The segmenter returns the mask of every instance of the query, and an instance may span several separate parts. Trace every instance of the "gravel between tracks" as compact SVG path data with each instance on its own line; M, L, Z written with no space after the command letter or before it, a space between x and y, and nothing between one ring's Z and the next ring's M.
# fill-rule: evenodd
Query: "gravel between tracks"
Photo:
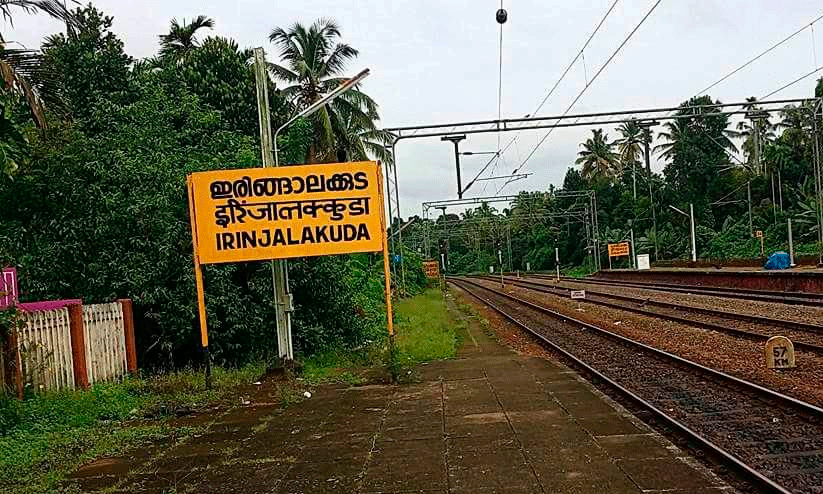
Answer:
M507 285L506 292L526 300L539 304L636 340L681 356L688 359L731 374L807 402L823 407L823 358L804 352L796 352L798 368L790 370L776 371L765 368L763 348L760 343L686 325L580 302L519 287ZM499 288L499 283L476 279L474 281L490 288Z
M557 285L567 288L582 289L586 287L599 292L641 297L649 297L653 300L657 300L725 311L734 313L747 314L811 323L823 325L823 308L798 305L793 305L701 295L695 295L660 291L649 289L587 283L582 282L562 282ZM533 278L533 281L542 282L548 282L546 278Z

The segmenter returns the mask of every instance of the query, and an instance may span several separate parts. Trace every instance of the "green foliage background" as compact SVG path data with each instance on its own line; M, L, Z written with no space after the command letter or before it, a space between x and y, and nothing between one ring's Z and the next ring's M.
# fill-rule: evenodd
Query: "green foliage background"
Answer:
M93 7L78 9L81 27L74 33L50 36L43 44L44 66L53 70L63 81L62 94L70 111L68 119L52 113L50 128L35 133L24 167L0 176L0 264L18 267L22 301L81 298L88 304L132 297L134 302L140 366L154 368L180 367L200 360L185 176L194 171L260 166L255 88L249 52L227 38L209 37L182 59L153 59L135 62L123 52L123 43L109 30L113 21ZM296 351L306 355L331 346L350 347L381 336L385 330L381 258L369 255L300 259L290 262L290 279L295 301L293 328ZM277 355L271 272L268 262L205 266L204 271L211 352L217 364L234 365ZM302 163L314 139L312 123L300 120L279 138L280 160L286 163ZM269 100L275 127L287 119L293 110L272 86ZM18 118L15 129L27 126Z

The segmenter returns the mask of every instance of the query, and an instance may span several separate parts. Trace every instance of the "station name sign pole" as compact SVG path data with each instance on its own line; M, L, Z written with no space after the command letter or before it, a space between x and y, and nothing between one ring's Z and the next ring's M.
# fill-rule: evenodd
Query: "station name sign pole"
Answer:
M394 335L392 313L390 277L383 195L383 176L378 162L353 162L344 163L211 171L192 173L187 178L201 338L206 364L207 385L210 380L209 347L202 270L202 264L243 262L383 251L388 333L391 339Z

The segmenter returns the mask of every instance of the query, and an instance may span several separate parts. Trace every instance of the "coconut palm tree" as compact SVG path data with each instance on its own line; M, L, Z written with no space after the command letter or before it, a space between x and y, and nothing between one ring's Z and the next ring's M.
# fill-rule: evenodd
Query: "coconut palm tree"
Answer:
M602 129L593 129L593 136L581 144L583 150L578 153L578 157L575 163L582 164L582 173L583 177L589 180L600 180L606 178L613 178L615 174L615 169L619 161L618 156L613 150L613 143L608 143L608 136L604 133Z
M664 141L664 142L654 147L653 151L666 160L671 160L674 156L677 143L682 142L689 133L688 124L685 119L679 119L664 123L664 130L658 134Z
M358 51L349 45L339 42L340 29L333 20L320 18L308 27L296 22L288 30L278 27L271 32L269 39L279 49L281 64L270 63L269 68L272 77L289 85L281 90L285 98L293 104L296 112L314 103L346 81L342 75L348 63L358 55ZM308 162L334 158L341 146L346 147L347 142L335 142L350 132L345 127L346 122L352 122L355 132L359 130L371 131L378 116L376 103L358 88L354 87L331 102L311 117L315 132L315 140L309 150ZM353 156L360 152L356 149L345 149ZM375 146L366 151L378 151Z
M395 138L392 134L376 127L375 121L370 118L362 118L366 116L361 112L352 112L350 108L344 107L335 112L330 112L330 115L335 121L333 126L336 132L341 132L336 135L337 156L339 161L356 160L368 160L373 157L391 165L393 164L393 157L389 147Z
M199 44L197 37L197 32L205 27L210 29L214 27L214 20L203 15L199 15L193 20L187 23L185 19L180 24L175 17L171 21L169 33L160 35L160 58L168 60L181 61L193 50L197 48Z
M45 109L48 105L56 109L60 106L59 91L57 81L42 69L42 58L39 52L25 49L7 48L4 37L0 32L0 74L5 88L13 94L24 98L36 126L41 128L46 126ZM11 24L15 13L36 14L42 13L65 22L69 31L75 26L75 18L63 2L56 0L0 0L0 12L5 20Z
M625 173L626 169L631 169L633 180L635 180L636 168L640 161L643 151L644 135L643 130L636 121L632 120L631 121L622 123L617 129L621 136L616 142L621 172Z

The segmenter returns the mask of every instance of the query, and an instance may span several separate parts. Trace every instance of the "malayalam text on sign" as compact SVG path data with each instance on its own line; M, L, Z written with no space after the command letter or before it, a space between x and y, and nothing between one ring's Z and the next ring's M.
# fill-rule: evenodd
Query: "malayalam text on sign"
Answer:
M608 255L611 257L629 256L629 242L622 242L620 243L612 244L608 244Z
M382 249L382 200L379 165L375 162L346 163L212 171L195 173L190 176L193 190L196 230L196 246L201 263L221 263L361 252L376 252Z

